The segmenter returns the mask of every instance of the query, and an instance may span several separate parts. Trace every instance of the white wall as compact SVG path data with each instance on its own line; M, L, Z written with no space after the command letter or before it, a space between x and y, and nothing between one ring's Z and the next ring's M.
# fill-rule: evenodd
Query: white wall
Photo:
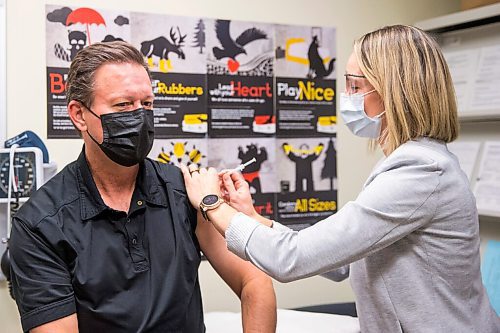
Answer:
M46 134L45 29L45 3L75 6L85 6L106 9L120 8L136 11L192 16L198 16L279 23L337 27L338 53L337 58L339 89L343 89L342 73L354 39L371 30L384 25L399 23L411 24L417 21L454 12L459 10L460 0L380 0L376 1L366 0L347 1L333 0L260 0L246 1L224 0L185 0L181 1L153 0L138 1L132 0L85 1L73 0L29 1L7 0L7 65L7 138L27 129L35 131L45 140ZM374 163L380 157L380 153L372 154L368 152L365 140L356 139L341 125L338 135L339 206L355 198ZM317 277L285 285L276 284L279 307L292 307L334 302L353 301L353 294L347 282L336 284L321 278ZM200 269L203 296L206 310L238 310L238 302L205 262ZM77 157L81 147L80 140L51 140L46 141L52 159L58 163L60 168ZM5 289L0 287L0 332L20 332L16 309Z
M6 10L5 6L6 2L5 0L0 0L0 142L3 142L6 138L6 124L3 120L6 119Z

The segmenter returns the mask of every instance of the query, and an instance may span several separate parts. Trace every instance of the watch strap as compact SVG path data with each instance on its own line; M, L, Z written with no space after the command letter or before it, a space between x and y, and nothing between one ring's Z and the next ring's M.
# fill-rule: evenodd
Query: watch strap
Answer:
M203 217L206 221L210 221L209 220L206 208L202 207L201 208L201 203L200 205L200 211Z

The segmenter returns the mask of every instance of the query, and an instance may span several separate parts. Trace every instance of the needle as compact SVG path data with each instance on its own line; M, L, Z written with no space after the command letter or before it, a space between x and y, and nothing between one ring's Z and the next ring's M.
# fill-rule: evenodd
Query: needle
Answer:
M247 166L257 161L255 157L250 160L244 163L237 166L237 167L228 171L232 172L235 171L240 172L244 170L246 166Z

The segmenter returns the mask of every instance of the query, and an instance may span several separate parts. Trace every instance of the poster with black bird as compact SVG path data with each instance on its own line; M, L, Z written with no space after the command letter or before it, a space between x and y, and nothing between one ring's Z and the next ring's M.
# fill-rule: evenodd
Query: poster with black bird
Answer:
M206 26L204 18L138 13L131 13L131 22L133 29L131 36L132 44L140 50L144 57L152 74L152 84L155 97L155 137L160 138L195 138L205 137L208 131L208 116L206 109Z
M335 65L336 57L336 28L322 27L314 27L283 25L275 25L275 49L276 63L275 72L276 78L275 83L277 127L277 133L278 137L327 136L336 135L336 105L335 101L336 95Z
M277 175L275 167L276 155L275 138L233 138L229 139L221 138L216 139L209 139L208 148L210 153L208 157L208 164L218 170L233 169L242 164L247 164L241 172L249 186L255 208L258 213L268 218L275 219L275 196L278 189Z
M182 164L186 165L195 164L199 167L207 167L208 143L206 138L198 139L192 138L190 139L155 139L153 146L148 156L150 158L159 162L179 166Z
M121 11L111 11L92 8L46 5L47 111L48 138L78 138L66 110L65 85L70 64L80 50L93 43L122 40L132 43L141 53L152 75L152 88L155 95L155 126L156 138L149 157L164 163L210 166L220 169L229 169L253 160L242 172L252 194L256 210L264 216L275 219L298 229L308 226L334 213L337 203L335 82L336 40L336 28L283 25Z
M315 137L313 138L282 138L276 140L276 164L279 186L279 192L277 196L277 220L286 224L298 224L293 228L300 228L310 225L335 213L337 208L337 183L336 160L336 138L330 137Z
M209 121L209 137L240 137L257 136L261 137L272 136L276 133L276 123L273 110L274 25L269 24L224 20L211 20L207 26L207 74Z
M96 42L119 40L130 41L130 31L129 12L123 11L109 11L83 7L71 7L55 5L46 5L46 54L47 76L47 138L79 138L78 134L74 128L67 113L65 83L70 64L78 52L85 47Z

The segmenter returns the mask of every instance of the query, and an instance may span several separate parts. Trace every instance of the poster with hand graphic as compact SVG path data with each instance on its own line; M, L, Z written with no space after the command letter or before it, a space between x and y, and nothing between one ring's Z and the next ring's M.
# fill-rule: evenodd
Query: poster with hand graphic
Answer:
M240 172L248 183L256 211L260 214L268 218L275 219L275 194L278 189L278 185L275 165L276 155L275 138L255 138L233 139L210 139L208 146L209 151L208 162L209 166L214 167L218 170L232 169L242 164L249 164Z
M285 224L299 224L309 225L327 217L336 212L337 206L336 144L336 138L321 138L303 138L277 139L276 146L277 153L276 157L280 188L277 197L277 220Z
M152 84L155 97L155 137L160 138L198 138L205 137L208 131L208 115L206 111L206 64L205 19L201 18L139 13L131 13L131 22L133 29L131 36L132 44L138 48L145 58L152 75Z
M335 101L336 95L335 67L336 57L336 28L324 27L314 27L283 25L275 25L275 46L276 62L275 73L276 77L275 84L276 101L277 133L278 137L327 136L336 134L336 105Z
M244 137L253 136L266 137L273 136L276 131L276 123L273 110L273 73L274 59L273 48L274 32L273 25L269 24L224 20L210 20L207 31L207 75L209 119L209 137Z
M153 146L148 156L150 158L157 161L178 166L182 164L186 165L195 164L199 167L207 167L208 142L206 138L202 139L155 139Z
M123 11L109 11L83 7L72 7L53 5L46 5L46 53L47 75L47 138L75 138L79 137L67 113L66 104L65 83L70 64L76 55L78 51L91 44L97 42L120 40L130 41L130 27L129 12Z

